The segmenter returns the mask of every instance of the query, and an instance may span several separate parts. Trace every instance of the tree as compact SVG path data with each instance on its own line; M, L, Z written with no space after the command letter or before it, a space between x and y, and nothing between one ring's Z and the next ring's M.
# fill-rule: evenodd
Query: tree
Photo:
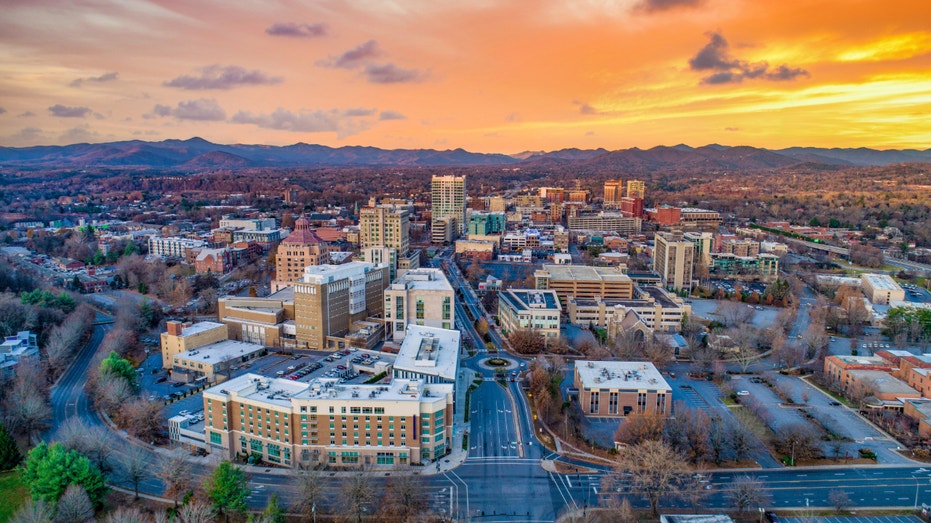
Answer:
M120 506L108 514L103 523L138 523L146 521L148 519L138 507L132 507Z
M753 309L741 303L732 301L721 301L717 306L714 314L719 317L726 327L738 327L750 320L753 314Z
M22 460L22 455L16 442L8 432L4 424L0 424L0 471L10 470L17 466Z
M752 449L753 445L754 437L750 431L742 423L732 423L730 429L730 442L735 461L739 462L744 460Z
M52 523L54 515L54 506L43 500L31 499L26 501L14 515L8 523Z
M620 442L630 445L636 445L644 441L661 439L666 425L666 417L660 414L649 412L634 412L626 417L621 423L615 433L614 440Z
M748 508L753 507L761 507L768 501L768 494L764 487L762 482L748 475L741 475L734 478L731 484L729 493L731 501L738 512L742 512Z
M261 519L266 523L284 523L285 519L284 513L280 504L278 494L274 493L269 500L264 510L261 515Z
M850 505L850 498L846 491L838 489L832 489L828 495L828 501L834 508L838 515Z
M682 457L665 443L658 441L645 441L639 444L627 448L622 455L617 466L620 471L630 473L631 490L648 499L653 517L657 517L660 500L677 494L679 484L685 472Z
M185 458L184 452L179 449L161 458L157 468L156 476L161 479L165 487L164 496L173 500L177 509L179 498L185 494L191 487L193 482L191 475L190 465Z
M30 490L34 499L40 499L52 503L57 502L69 485L80 485L85 489L92 503L96 505L100 503L107 489L102 472L84 456L57 443L50 446L43 442L30 451L20 471L20 476L23 482Z
M51 410L47 400L47 377L44 369L37 360L17 365L17 374L8 389L4 403L7 424L16 431L31 440L38 430L44 427L51 416Z
M341 512L347 520L360 523L368 510L368 506L374 501L375 497L374 489L370 475L365 471L360 471L348 477L340 489L340 502Z
M121 405L114 419L120 427L125 429L132 435L143 440L153 440L162 429L164 417L163 411L159 403L139 397L135 397Z
M820 439L809 426L801 424L797 424L784 427L779 431L779 436L775 443L776 450L791 460L808 459L818 456L820 452ZM791 465L795 465L794 461Z
M515 351L521 354L537 354L544 351L546 343L544 337L540 334L527 329L520 329L511 332L508 336L508 340Z
M178 519L179 523L212 523L216 515L215 508L201 501L194 501L186 504L178 510Z
M137 373L131 362L123 358L116 351L111 351L108 357L101 362L100 367L100 373L119 377L126 381L134 391L138 389L137 380Z
M86 456L102 471L109 470L108 461L114 450L110 431L100 426L90 426L78 417L70 417L60 426L55 436L61 444Z
M242 513L246 508L246 499L250 493L245 475L242 469L233 465L228 461L223 461L214 471L212 475L208 478L204 486L204 490L216 510L225 516L225 520L229 522L229 512Z
M132 484L134 491L134 499L139 499L139 484L143 481L151 476L151 472L149 463L147 450L136 445L131 445L125 454L121 455L119 461L121 474L128 482Z
M385 521L397 521L402 522L413 521L425 511L428 505L427 501L423 496L424 491L423 486L417 477L409 474L393 476L386 486L378 514L379 519Z
M304 471L296 470L293 477L293 482L298 492L298 507L303 515L308 519L312 518L314 513L321 512L318 503L326 497L323 491L324 479L319 471L313 469Z
M484 271L477 259L473 259L471 263L467 268L465 274L468 280L471 284L475 285L484 273Z
M58 523L84 523L92 519L94 515L94 508L89 498L87 491L80 485L68 485L57 504L55 522Z

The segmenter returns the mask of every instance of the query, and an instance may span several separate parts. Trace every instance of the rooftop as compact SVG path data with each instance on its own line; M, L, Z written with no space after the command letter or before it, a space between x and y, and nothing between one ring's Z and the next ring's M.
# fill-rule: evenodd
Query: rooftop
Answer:
M450 384L435 384L425 385L423 380L396 379L387 385L340 384L337 378L317 378L307 383L278 378L273 379L249 373L235 378L203 391L208 395L232 396L248 400L290 408L293 400L353 400L366 401L375 399L386 401L419 401L424 398L445 396L452 393L454 387Z
M221 327L225 329L226 325L225 324L209 321L202 321L182 328L182 337L191 336L212 330Z
M416 325L408 325L407 331L394 364L395 369L435 375L451 381L455 381L458 363L461 335L459 331Z
M506 301L511 304L513 309L518 311L539 310L561 310L559 299L555 291L549 290L510 289L500 293L498 298Z
M391 284L390 289L395 290L411 289L412 290L425 290L446 291L453 292L453 288L443 273L441 269L423 268L408 271L398 278Z
M175 356L177 358L195 362L214 364L230 360L240 356L264 350L264 346L246 342L234 340L224 340L203 346L193 350L180 353Z
M887 290L891 291L898 290L903 290L902 288L894 279L887 275L881 274L863 274L862 278L866 281L876 290Z
M567 265L545 264L542 269L549 273L549 281L606 281L621 282L630 281L629 276L612 267L596 267L576 265Z
M313 265L305 268L303 281L307 283L322 284L359 276L379 267L371 263L353 261L340 265Z
M902 381L886 372L877 370L852 370L847 373L858 381L867 383L873 389L875 393L880 393L898 395L915 395L920 396L920 393Z
M653 364L648 362L608 361L590 361L580 360L575 363L576 371L583 383L575 385L585 388L612 389L647 389L671 392L671 388Z

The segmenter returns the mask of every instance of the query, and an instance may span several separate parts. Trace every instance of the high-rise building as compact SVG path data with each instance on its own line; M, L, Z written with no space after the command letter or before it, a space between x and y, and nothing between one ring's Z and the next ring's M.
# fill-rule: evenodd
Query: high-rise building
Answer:
M294 303L297 347L318 350L328 348L328 338L342 336L348 333L351 325L355 322L382 315L384 307L384 291L389 283L389 269L387 264L378 265L362 262L352 262L342 265L322 265L306 267L303 279L294 284Z
M642 218L644 213L643 198L629 197L622 197L620 203L621 215L625 217L638 218Z
M431 205L432 217L435 222L439 218L451 217L455 219L455 232L457 237L465 234L467 224L466 215L466 176L459 176L449 175L447 176L433 176L431 184Z
M371 205L360 210L359 235L359 240L362 247L361 253L364 261L370 263L389 263L389 277L393 280L400 269L404 270L419 267L419 251L411 254L409 241L410 219L408 210L394 206L382 205Z
M627 197L643 199L645 194L645 182L638 180L629 180L627 184Z
M307 266L324 264L329 262L329 248L326 242L319 238L309 226L309 221L301 216L295 223L295 229L279 245L276 255L276 272L275 279L272 283L272 292L276 291L293 284L301 279Z
M406 272L385 289L385 318L388 329L393 332L393 340L398 341L404 338L409 324L449 329L455 328L455 314L454 307L455 293L451 285L441 270L429 268L422 268Z
M665 287L679 291L691 289L695 254L695 245L689 240L684 238L680 231L670 233L656 233L653 256L653 270L660 275L662 283Z
M623 181L619 179L615 181L609 180L604 183L604 196L603 200L606 207L615 207L619 206L622 197L623 185Z

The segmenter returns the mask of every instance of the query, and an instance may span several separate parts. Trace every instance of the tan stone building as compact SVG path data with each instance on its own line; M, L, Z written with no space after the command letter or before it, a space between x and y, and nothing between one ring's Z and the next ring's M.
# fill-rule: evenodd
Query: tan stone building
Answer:
M172 364L175 356L183 352L190 351L220 341L228 339L228 333L227 326L222 323L210 322L201 322L193 324L185 324L175 321L170 321L166 323L167 331L161 334L160 340L163 368L168 369L172 368Z
M307 267L302 281L294 283L294 303L297 347L320 350L330 348L328 341L332 337L341 337L350 332L350 327L354 322L371 317L382 317L384 310L384 291L389 283L389 269L386 264L378 265L362 262L352 262L342 265L323 265Z
M218 319L228 326L230 339L250 342L272 347L295 347L296 335L293 287L286 287L269 296L262 298L240 297L226 297L218 299Z
M904 301L905 295L904 289L890 276L882 274L863 274L861 277L861 283L864 293L871 303L888 305L893 301Z
M389 385L341 385L336 379L319 378L308 383L246 374L204 391L205 439L209 450L225 459L254 456L264 461L292 468L307 468L322 464L334 467L403 466L434 461L447 454L452 443L454 410L454 386L450 384L426 384L421 380L394 379Z
M279 245L276 256L276 272L275 279L272 283L272 290L276 291L291 285L302 278L306 267L328 263L329 259L329 246L309 228L309 223L306 218L302 217L295 222L295 229Z
M557 292L564 309L571 298L608 299L632 299L634 290L634 283L623 271L622 267L594 267L575 265L566 265L544 264L543 268L534 272L535 288L542 290L551 289Z
M587 416L612 417L625 417L633 413L649 413L663 415L668 415L672 405L672 390L655 366L650 362L589 361L579 360L575 362L574 385L578 390L582 413Z
M660 275L663 285L668 288L678 291L691 289L692 283L695 251L695 247L692 241L685 239L680 232L672 233L656 233L653 256L653 270Z
M441 270L429 268L421 268L408 271L388 286L384 293L385 310L384 315L388 329L395 341L401 341L404 337L409 324L447 329L452 329L455 325L455 291Z

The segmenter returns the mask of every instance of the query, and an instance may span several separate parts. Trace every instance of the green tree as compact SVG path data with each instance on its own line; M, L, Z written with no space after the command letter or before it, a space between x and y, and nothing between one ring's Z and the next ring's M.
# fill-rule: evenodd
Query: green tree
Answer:
M17 466L22 460L22 455L15 441L10 435L4 425L0 424L0 470L10 470Z
M137 373L131 362L121 357L116 351L111 351L108 357L100 363L100 372L103 374L108 374L119 377L125 380L133 390L137 390Z
M20 470L20 476L23 482L29 489L34 499L55 503L60 499L69 485L81 485L86 491L91 501L95 506L99 506L107 490L103 473L86 457L77 451L71 450L58 443L49 446L43 442L30 451Z
M135 244L131 242L129 242L126 246L123 252L123 256L130 256L137 253L139 251L138 250Z
M243 513L246 508L246 498L250 493L244 471L227 461L223 461L214 471L212 475L207 479L204 489L216 509L225 516L225 520L229 522L229 512Z
M283 510L279 502L279 498L276 492L269 500L267 505L261 515L261 521L265 523L284 523L285 519Z

